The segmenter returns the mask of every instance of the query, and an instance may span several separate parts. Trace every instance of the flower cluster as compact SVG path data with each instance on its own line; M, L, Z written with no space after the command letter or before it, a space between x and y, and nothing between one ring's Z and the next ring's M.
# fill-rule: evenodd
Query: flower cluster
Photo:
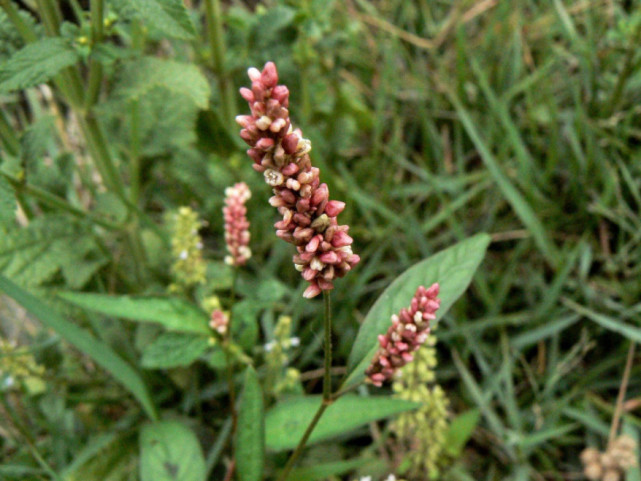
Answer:
M290 350L300 345L300 339L297 337L292 337L292 318L288 316L280 316L274 330L274 335L273 339L264 345L266 369L266 375L265 390L277 398L282 393L291 390L298 384L300 377L300 373L296 368L286 368L291 356Z
M226 313L219 309L214 309L212 312L209 325L212 329L216 331L220 334L224 336L227 332L228 327L229 323L229 317Z
M411 302L410 307L401 309L400 314L391 316L392 324L385 335L379 335L380 347L366 372L370 382L377 386L381 386L383 382L392 378L395 372L413 359L413 354L426 340L429 334L430 321L435 319L435 313L440 306L440 299L438 299L439 283L434 283L430 288L419 286Z
M420 407L413 411L401 413L393 424L392 428L403 447L404 457L410 464L410 471L416 479L439 479L439 471L448 459L444 454L447 440L449 400L440 385L435 384L437 359L435 346L437 339L431 332L426 341L414 354L414 360L399 371L393 384L393 389L397 398L420 403Z
M251 256L251 249L248 247L250 238L249 227L249 223L246 217L247 210L245 206L246 201L251 197L251 192L246 183L242 182L225 189L225 206L223 210L225 225L225 241L229 255L225 257L225 263L229 265L238 266L245 265L247 261Z
M254 162L254 169L264 174L265 180L273 189L274 196L270 200L270 204L277 208L283 219L275 224L277 237L295 245L298 251L293 260L296 268L310 284L303 295L307 298L315 297L323 290L332 290L334 278L343 276L359 262L360 258L351 250L352 238L347 234L348 226L338 224L336 217L346 206L343 202L329 199L328 186L319 180L319 168L312 167L309 155L311 144L309 140L302 137L301 130L292 128L288 110L289 92L286 86L278 84L278 75L274 63L268 61L262 72L253 67L247 72L252 83L251 89L243 88L239 91L250 107L252 115L238 116L236 120L242 128L240 135L251 148L247 152Z
M21 386L25 388L30 394L38 394L44 391L46 387L43 378L45 371L44 367L37 362L33 355L28 349L19 347L15 341L10 341L0 336L0 392L6 390L15 389Z
M636 441L628 435L621 435L613 441L605 452L599 452L596 448L588 447L581 454L581 460L584 465L584 473L586 477L591 480L612 481L619 481L624 479L624 474L628 469L637 465Z
M174 260L172 271L176 282L170 286L171 290L179 290L188 288L205 281L206 266L202 254L203 245L202 240L198 232L202 225L196 212L189 207L184 206L179 209L172 219L171 249Z

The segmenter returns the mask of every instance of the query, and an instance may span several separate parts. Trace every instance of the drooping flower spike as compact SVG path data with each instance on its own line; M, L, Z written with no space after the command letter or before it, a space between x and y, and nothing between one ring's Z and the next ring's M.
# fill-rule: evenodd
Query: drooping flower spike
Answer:
M384 381L390 380L397 370L413 360L413 354L426 340L430 331L430 321L436 318L435 314L440 306L440 300L437 296L439 292L439 284L435 283L428 288L419 286L408 308L403 308L398 315L394 314L391 318L392 324L385 335L378 335L380 347L366 372L369 381L373 384L380 387Z
M293 259L296 268L309 284L303 295L310 299L324 290L332 290L334 277L342 277L361 260L351 249L352 239L347 233L349 226L338 224L336 217L346 206L343 202L329 199L328 186L319 180L319 168L312 167L310 158L311 142L303 137L299 129L293 129L289 115L289 92L286 86L278 84L278 75L274 63L268 61L262 72L253 67L247 71L252 82L251 89L241 88L240 93L250 106L251 115L239 116L235 119L242 128L240 135L251 148L247 152L254 162L254 169L264 174L265 180L273 189L274 196L270 200L270 204L277 208L283 219L275 224L276 236L296 246L297 252Z
M247 261L251 256L251 249L248 247L250 238L249 227L249 223L246 217L246 211L245 203L251 196L251 192L246 183L242 182L225 189L225 204L223 210L225 225L225 241L229 255L225 257L225 263L229 265L238 266L245 265Z

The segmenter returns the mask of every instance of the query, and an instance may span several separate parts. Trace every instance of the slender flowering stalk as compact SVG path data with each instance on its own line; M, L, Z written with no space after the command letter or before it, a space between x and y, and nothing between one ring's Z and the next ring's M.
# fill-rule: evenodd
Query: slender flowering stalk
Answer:
M249 223L246 217L247 210L245 204L251 197L251 192L246 183L242 182L225 189L225 206L223 209L225 224L225 239L227 248L229 255L225 257L225 264L236 266L243 266L251 256L251 249L248 247L250 238L249 227Z
M379 335L380 347L366 372L370 382L375 385L380 387L384 381L391 379L397 370L413 360L413 354L426 340L430 331L430 321L435 319L435 313L440 306L440 300L437 296L439 292L439 284L435 283L427 289L421 285L417 290L412 300L409 308L403 308L398 315L392 315L392 324L385 335Z
M303 295L307 298L314 297L324 290L332 290L335 277L342 277L361 260L351 249L352 239L347 233L349 226L338 224L336 217L346 207L343 202L329 199L328 186L319 180L319 168L312 167L309 155L312 143L303 137L301 131L292 127L288 109L290 93L285 85L278 85L278 75L274 63L268 61L262 72L252 67L247 72L252 83L251 89L243 88L239 92L250 105L251 115L236 117L237 121L242 128L240 135L251 148L247 152L254 162L254 169L264 174L265 180L273 189L274 196L270 200L270 204L276 208L283 217L275 226L277 236L297 247L297 253L293 259L296 268L309 284Z

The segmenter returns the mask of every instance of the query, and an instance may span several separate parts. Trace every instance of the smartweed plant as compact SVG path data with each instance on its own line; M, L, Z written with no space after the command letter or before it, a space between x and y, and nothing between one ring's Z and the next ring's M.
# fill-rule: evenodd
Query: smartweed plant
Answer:
M470 480L638 479L639 371L638 359L641 238L638 97L641 18L638 2L353 1L87 0L0 0L0 480L205 481Z

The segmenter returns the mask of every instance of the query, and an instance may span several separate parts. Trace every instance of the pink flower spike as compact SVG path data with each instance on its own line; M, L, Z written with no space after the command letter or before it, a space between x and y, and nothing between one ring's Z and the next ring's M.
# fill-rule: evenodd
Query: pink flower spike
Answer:
M229 255L225 257L225 261L228 265L237 266L245 265L247 261L251 256L251 249L248 247L250 238L249 230L249 223L246 217L246 211L245 203L251 196L251 192L246 183L238 183L231 187L225 188L225 204L223 211L225 226L225 239L227 248Z
M396 371L413 360L413 354L427 338L430 328L429 319L435 319L435 314L440 305L440 300L437 296L439 291L439 286L436 282L428 290L420 285L412 299L408 308L402 308L398 315L392 315L391 324L385 335L378 336L380 346L365 373L370 383L380 387L384 381L391 379Z
M293 127L289 114L289 90L285 85L278 85L278 73L274 62L267 62L262 71L250 67L248 74L252 84L251 89L243 88L240 93L249 104L251 115L238 117L237 122L243 127L240 136L252 147L247 151L254 163L253 168L264 173L265 181L272 187L274 195L269 201L272 206L277 207L283 219L275 224L277 237L297 246L298 252L294 257L295 267L310 284L303 295L307 298L315 297L323 290L333 289L333 279L346 275L361 259L351 251L352 238L347 235L348 226L338 224L337 216L345 207L345 203L330 199L328 186L319 180L319 169L312 166L310 156L311 142L304 138L300 130Z
M229 322L229 317L224 312L219 309L215 309L211 315L211 319L209 324L211 328L219 333L219 334L224 335L226 334Z

